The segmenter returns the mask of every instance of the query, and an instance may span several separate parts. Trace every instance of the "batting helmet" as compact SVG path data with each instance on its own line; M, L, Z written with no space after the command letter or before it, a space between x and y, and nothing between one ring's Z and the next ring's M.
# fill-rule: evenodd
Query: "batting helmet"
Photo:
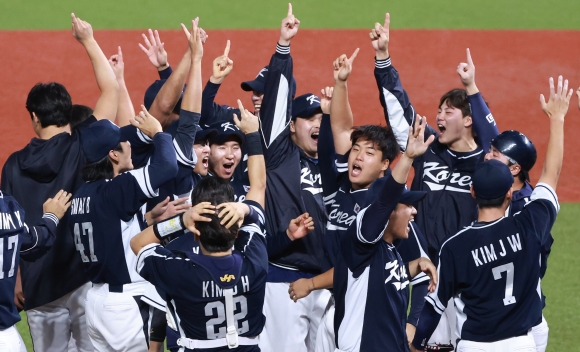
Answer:
M503 132L494 138L490 144L507 157L520 165L523 170L529 172L535 164L537 157L536 149L532 142L522 133L514 130L509 130Z

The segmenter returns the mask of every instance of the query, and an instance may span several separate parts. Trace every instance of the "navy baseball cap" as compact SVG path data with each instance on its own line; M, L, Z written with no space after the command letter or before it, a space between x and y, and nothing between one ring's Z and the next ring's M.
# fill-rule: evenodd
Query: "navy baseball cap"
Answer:
M304 118L308 118L312 116L317 113L322 113L320 102L320 98L312 93L308 93L303 95L302 95L293 100L292 107L292 118L293 120L299 117Z
M161 80L157 80L147 88L144 98L144 104L146 109L149 110L161 88L166 82L166 78ZM183 95L183 91L185 90L187 85L184 85L184 87L180 97L173 111L180 111Z
M124 140L119 127L112 122L106 119L103 119L93 123L81 132L81 145L88 163L93 163L99 161L108 155L109 151L113 150L118 144Z
M222 121L223 122L217 122L209 126L209 129L213 129L217 131L217 134L213 137L209 139L210 144L224 144L227 139L234 138L238 140L240 147L243 143L245 138L243 133L239 129L236 125L230 122L226 122Z
M401 197L399 200L399 203L406 204L413 204L418 202L422 200L426 197L427 192L425 191L413 191L409 190L405 185L405 188Z
M497 160L493 159L479 164L476 168L472 178L472 185L477 198L485 200L497 199L506 195L506 194L512 186L514 179L508 166Z
M262 68L255 78L255 79L251 81L241 82L241 88L245 91L255 91L261 93L265 93L265 86L266 78L268 74L268 66L264 66L266 67ZM297 86L295 78L293 76L292 81L292 97L294 98L296 91L296 86Z
M202 141L211 139L217 136L219 132L215 129L208 128L204 129L199 126L195 126L197 127L194 144L196 144Z

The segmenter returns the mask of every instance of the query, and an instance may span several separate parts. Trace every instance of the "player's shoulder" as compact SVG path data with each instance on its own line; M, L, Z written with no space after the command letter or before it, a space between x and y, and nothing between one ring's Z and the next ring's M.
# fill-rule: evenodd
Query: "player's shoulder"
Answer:
M481 237L482 232L489 232L496 231L496 227L500 226L507 218L503 217L490 222L474 222L468 226L465 227L442 243L440 250L440 255L444 252L456 252L466 248L471 248L473 242L477 241L478 237Z

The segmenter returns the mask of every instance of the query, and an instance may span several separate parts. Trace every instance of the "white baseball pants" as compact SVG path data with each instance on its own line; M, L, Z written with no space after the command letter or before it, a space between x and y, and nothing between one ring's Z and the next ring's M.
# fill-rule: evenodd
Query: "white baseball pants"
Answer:
M273 283L267 282L266 287L265 300L263 312L266 317L266 323L263 331L260 336L259 346L262 351L291 352L315 352L316 338L319 325L331 295L328 290L318 290L313 292L308 296L295 303L288 296L289 283Z
M547 347L549 327L543 315L542 316L542 322L536 326L532 328L531 333L535 341L536 345L536 352L545 352Z
M0 351L5 352L26 352L26 348L24 343L15 326L13 326L6 329L0 331Z
M489 343L485 343L463 340L460 341L457 347L457 352L536 352L536 346L533 337L530 335L516 337L498 341Z
M451 344L455 347L458 336L456 330L456 311L453 298L450 299L444 312L441 316L441 318L437 327L428 342L428 346L434 346L440 344L446 345Z
M56 352L77 351L86 352L93 351L93 347L87 333L85 314L85 302L86 296L91 284L87 283L64 296L48 304L26 311L32 339L35 351L52 351Z

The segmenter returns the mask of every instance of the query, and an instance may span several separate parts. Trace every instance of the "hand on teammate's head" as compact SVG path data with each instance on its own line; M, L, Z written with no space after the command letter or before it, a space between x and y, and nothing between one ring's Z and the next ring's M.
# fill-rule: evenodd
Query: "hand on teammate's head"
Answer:
M242 103L238 98L238 106L241 113L241 119L234 113L233 116L234 122L239 129L245 134L256 132L259 130L259 121L258 117L253 114L243 107Z
M63 190L61 190L52 198L47 199L43 205L43 213L51 213L57 216L58 219L62 219L71 204L70 199L72 197L72 193L69 193Z
M77 17L76 17L74 13L71 13L72 25L72 33L75 38L82 44L83 44L89 40L93 39L93 33L92 26L88 22L84 21Z
M420 156L425 153L430 144L434 141L435 135L429 136L428 140L425 141L424 135L427 124L426 117L421 117L420 115L416 115L413 127L409 127L409 134L406 148L404 153L408 157L412 159L416 158Z
M124 79L124 63L123 56L120 45L118 48L118 53L114 55L112 55L109 59L109 63L114 72L117 79L117 81L123 81Z
M140 130L146 135L151 138L152 138L158 133L163 131L161 125L157 119L151 115L150 115L144 105L141 105L142 110L135 118L131 118L130 121L131 124L136 127Z
M371 41L372 46L376 53L376 57L379 61L385 59L389 57L388 47L390 36L390 14L386 12L385 16L384 25L381 26L377 21L374 27L369 34Z
M475 67L470 53L470 49L468 47L466 50L467 61L465 64L464 62L460 63L457 69L457 73L458 73L463 84L467 89L475 85Z
M202 215L208 215L215 214L217 208L209 202L200 202L185 212L183 216L183 221L186 228L191 232L199 236L201 235L195 226L195 222L209 222L213 221L209 218Z
M333 94L333 87L328 87L328 86L323 89L321 89L321 101L320 103L322 112L325 114L330 114L330 106Z
M217 84L221 84L228 74L232 71L234 62L229 58L230 44L230 40L227 40L226 46L223 54L214 59L212 66L212 75L210 79L213 83Z
M298 217L291 220L288 227L287 232L288 237L293 241L305 237L309 233L314 230L314 222L312 217L308 213L304 213Z
M300 23L300 21L294 16L291 3L288 3L288 10L287 15L282 21L280 34L280 38L278 43L285 46L289 45L291 40L297 33Z
M144 40L145 45L139 43L139 46L144 53L146 54L150 61L158 70L162 70L168 67L168 55L164 48L164 44L161 40L159 34L157 30L153 31L150 29L148 30L149 38L145 34L141 34Z
M241 223L249 211L249 208L247 204L236 202L229 202L220 204L215 208L220 210L218 217L221 219L219 223L227 228L231 227L237 223Z
M334 71L334 77L335 81L346 82L348 79L352 71L352 65L359 52L359 48L357 48L350 57L347 57L346 54L343 54L336 59L333 63Z
M542 109L547 116L552 120L561 121L563 122L569 107L570 100L573 93L573 89L568 89L568 80L564 80L562 76L558 76L558 86L554 87L554 80L551 76L549 80L550 92L548 101L547 103L543 94L540 95L540 100Z

